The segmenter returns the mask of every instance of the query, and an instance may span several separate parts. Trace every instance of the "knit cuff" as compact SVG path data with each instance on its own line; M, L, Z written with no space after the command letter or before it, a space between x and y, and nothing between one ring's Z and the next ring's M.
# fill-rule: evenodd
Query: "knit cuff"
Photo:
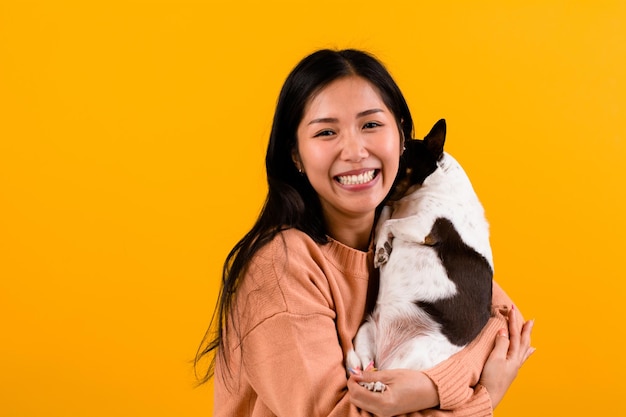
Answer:
M493 409L490 397L485 387L479 384L475 387L473 397L458 409L453 411L453 415L456 417L493 417Z
M465 370L462 362L455 360L448 360L441 365L423 372L437 385L440 404L440 409L447 410L453 410L468 400L472 390L465 381L458 381L465 378L463 377ZM446 381L442 384L440 381Z
M455 410L479 391L473 388L478 382L486 361L493 348L493 341L497 332L504 324L494 316L487 324L479 337L468 346L451 358L423 372L431 379L437 388L440 402L440 408L446 410Z

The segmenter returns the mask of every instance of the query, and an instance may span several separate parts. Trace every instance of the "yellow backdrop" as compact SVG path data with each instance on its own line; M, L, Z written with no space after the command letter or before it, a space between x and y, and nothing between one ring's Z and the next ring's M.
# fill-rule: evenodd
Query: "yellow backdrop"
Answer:
M140 0L79 2L0 0L0 415L8 417L129 416L209 416L212 409L211 386L194 389L190 361L212 314L223 258L254 220L265 196L263 157L276 97L286 74L301 57L319 47L355 47L370 50L386 63L405 93L415 117L417 134L422 135L442 116L448 120L448 148L466 168L486 208L492 231L497 278L527 317L537 318L533 342L537 349L495 414L500 416L617 415L623 407L626 365L621 344L625 290L624 264L626 152L626 9L622 1L336 1L293 2Z

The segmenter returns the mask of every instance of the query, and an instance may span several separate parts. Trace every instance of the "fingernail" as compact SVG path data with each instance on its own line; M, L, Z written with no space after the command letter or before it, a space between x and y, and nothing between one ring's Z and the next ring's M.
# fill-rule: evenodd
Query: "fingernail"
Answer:
M507 330L504 328L503 328L498 331L498 336L507 337Z
M516 305L512 304L511 310L515 310L515 306Z

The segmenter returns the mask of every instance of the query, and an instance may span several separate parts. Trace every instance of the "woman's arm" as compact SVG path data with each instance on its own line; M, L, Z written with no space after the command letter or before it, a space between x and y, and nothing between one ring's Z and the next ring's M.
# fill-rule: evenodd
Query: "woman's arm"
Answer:
M343 271L338 271L328 264L324 253L301 232L291 231L284 234L269 244L255 256L239 289L233 314L239 325L230 329L232 353L228 364L231 392L221 390L223 415L244 415L259 414L292 417L345 417L370 416L367 412L360 410L350 402L344 360L346 344L359 324L364 310L368 283L367 254L358 257L363 266L361 275L353 273L350 280L337 281L343 277ZM351 284L350 288L337 289L338 283ZM354 314L347 327L348 314Z
M346 388L346 376L343 364L343 354L337 342L336 332L332 318L317 314L306 316L284 313L280 313L266 320L249 334L243 342L243 372L241 376L249 381L263 407L267 407L273 415L289 417L328 417L368 416L367 412L358 410L350 401L350 395Z

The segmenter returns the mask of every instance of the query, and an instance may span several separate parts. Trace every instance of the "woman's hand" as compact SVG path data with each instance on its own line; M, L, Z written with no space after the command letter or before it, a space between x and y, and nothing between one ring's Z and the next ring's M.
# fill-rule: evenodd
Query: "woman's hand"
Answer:
M533 319L524 323L520 313L515 308L511 308L508 313L508 329L501 329L496 337L495 346L488 359L483 369L479 383L486 388L491 398L493 409L497 406L502 399L515 378L520 368L529 357L533 354L536 349L530 346L530 337L534 323Z
M348 380L351 402L356 406L378 416L394 416L434 407L438 405L439 400L436 388L432 381L423 373L418 371L402 369L394 369L375 372L363 372L357 375L352 375ZM383 381L387 388L382 392L373 392L360 385L359 382Z

